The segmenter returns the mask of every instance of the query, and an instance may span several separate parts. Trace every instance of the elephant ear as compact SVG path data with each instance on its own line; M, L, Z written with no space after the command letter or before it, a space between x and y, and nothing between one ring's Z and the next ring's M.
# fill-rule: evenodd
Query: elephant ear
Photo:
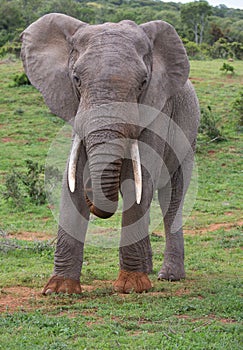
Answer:
M168 98L174 95L183 87L187 80L189 75L189 61L184 47L182 42L174 28L169 24L160 20L146 23L140 26L145 32L151 43L153 60L151 80L143 98L143 104L151 106L161 111L165 103Z
M68 65L71 48L70 40L73 34L81 27L87 24L68 16L62 14L52 13L42 17L28 27L21 35L22 43L21 55L26 73L30 81L42 94L46 103L52 112L67 121L73 118L76 114L79 102L69 75Z

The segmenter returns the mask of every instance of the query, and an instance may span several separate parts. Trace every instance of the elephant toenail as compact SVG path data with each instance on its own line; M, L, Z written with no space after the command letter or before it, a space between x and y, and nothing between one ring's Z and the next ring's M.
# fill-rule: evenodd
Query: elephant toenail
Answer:
M53 293L54 292L50 289L47 289L44 293L45 295L49 295Z

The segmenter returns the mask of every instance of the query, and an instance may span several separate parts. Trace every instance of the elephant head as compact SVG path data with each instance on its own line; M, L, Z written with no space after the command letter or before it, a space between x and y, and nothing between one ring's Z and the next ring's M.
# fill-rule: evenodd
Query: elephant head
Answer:
M87 202L91 212L100 217L108 217L114 213L117 207L120 178L122 163L129 145L131 149L131 157L133 161L137 203L141 202L142 190L141 168L139 161L138 139L142 130L139 123L139 117L138 104L144 104L161 110L169 98L177 93L184 85L188 78L189 70L189 65L186 53L181 41L173 27L164 21L153 21L139 26L131 21L123 21L119 23L108 23L97 25L89 25L73 18L62 14L47 14L29 26L22 34L22 47L21 56L24 63L25 70L31 82L43 95L46 103L52 112L73 125L75 134L69 162L68 179L70 191L75 192L76 170L76 165L79 155L81 142L85 147L88 160L90 178L85 182Z

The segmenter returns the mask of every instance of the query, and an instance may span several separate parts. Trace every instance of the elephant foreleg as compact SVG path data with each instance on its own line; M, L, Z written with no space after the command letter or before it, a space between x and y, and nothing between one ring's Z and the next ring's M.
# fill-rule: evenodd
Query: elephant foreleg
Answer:
M65 232L62 227L59 226L58 233L58 240L57 242L54 260L54 270L53 275L43 289L42 294L46 295L54 293L60 293L77 294L81 293L80 278L81 271L83 260L83 249L84 243L74 238Z
M148 234L149 218L149 208L152 194L152 190L148 184L143 191L143 197L140 205L134 203L135 201L134 185L132 181L127 181L122 192L123 196L123 205L122 228L119 252L120 264L120 273L114 285L114 290L124 293L128 293L132 291L139 292L148 291L152 286L147 274L152 271L152 251ZM150 196L145 192L149 190Z
M53 275L49 280L42 292L43 294L60 293L81 293L80 278L83 260L83 251L84 243L89 217L89 210L86 204L83 191L83 175L82 171L85 160L80 157L77 166L79 180L76 186L75 192L71 193L68 187L67 180L67 170L64 175L60 212L58 235L58 239L56 247L54 262L54 270Z
M133 291L140 293L144 291L148 291L152 286L147 274L152 271L152 251L148 234L148 220L146 214L144 218L140 218L139 222L122 228L122 233L119 251L120 265L120 272L117 280L115 281L114 286L115 291L126 293ZM127 216L126 212L123 216Z

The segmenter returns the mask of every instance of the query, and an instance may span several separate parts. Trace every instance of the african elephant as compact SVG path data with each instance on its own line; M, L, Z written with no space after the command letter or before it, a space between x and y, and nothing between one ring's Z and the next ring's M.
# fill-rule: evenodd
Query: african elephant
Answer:
M81 293L80 278L83 259L84 241L90 213L102 218L107 218L114 214L117 208L119 192L121 193L123 206L121 237L119 252L120 272L113 286L115 291L123 293L148 291L152 286L148 276L152 269L152 252L149 237L149 210L154 193L157 189L164 222L166 241L163 264L157 279L179 280L185 277L184 264L184 246L182 226L182 210L184 199L191 177L199 117L199 107L197 98L189 79L189 62L181 40L172 26L162 21L154 21L139 25L127 20L116 23L89 25L66 15L53 13L42 17L28 27L22 34L22 48L21 55L26 73L32 83L43 95L46 103L53 113L67 121L73 126L72 146L63 180L57 244L55 254L53 274L43 290L43 294L58 293Z

